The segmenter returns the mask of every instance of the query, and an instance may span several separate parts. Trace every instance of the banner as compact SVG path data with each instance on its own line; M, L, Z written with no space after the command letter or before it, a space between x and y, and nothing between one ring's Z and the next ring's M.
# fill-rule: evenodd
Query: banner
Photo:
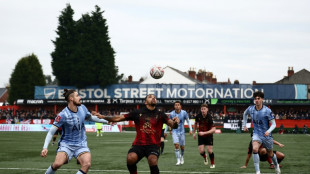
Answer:
M62 95L65 88L77 90L82 99L144 99L147 94L155 94L157 98L164 99L171 99L175 98L180 99L211 99L215 98L220 99L251 99L255 91L263 91L265 94L265 99L307 99L307 85L298 84L294 85L254 85L244 84L236 85L238 84L228 85L206 84L187 85L175 84L116 84L101 88L98 86L90 86L86 88L78 89L72 86L36 86L34 99L46 99L50 100L65 99ZM38 100L36 104L42 104L39 102L44 102ZM28 103L32 105L36 103Z
M52 125L50 124L41 124L43 125L35 124L0 124L0 131L23 131L21 132L28 131L41 131L48 132ZM102 131L105 132L121 132L121 125L112 125L114 126L108 125L103 125L102 127ZM85 125L86 132L96 132L97 130L95 125Z

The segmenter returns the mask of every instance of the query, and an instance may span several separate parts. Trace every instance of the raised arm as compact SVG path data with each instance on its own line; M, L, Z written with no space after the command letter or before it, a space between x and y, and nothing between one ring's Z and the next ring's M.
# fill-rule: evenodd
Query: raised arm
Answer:
M90 116L89 121L92 121L102 123L108 123L108 121L107 120L98 118L97 116L91 115L91 118Z
M125 121L125 117L124 115L108 116L102 115L94 111L92 111L92 115L94 115L98 117L99 119L103 119L108 121L111 122L116 122Z

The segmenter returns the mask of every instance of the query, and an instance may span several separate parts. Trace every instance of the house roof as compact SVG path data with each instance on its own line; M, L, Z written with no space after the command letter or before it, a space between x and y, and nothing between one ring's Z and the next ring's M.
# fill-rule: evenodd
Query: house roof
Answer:
M153 78L148 74L147 78L140 84L200 84L201 82L197 80L192 78L186 73L176 69L169 66L166 66L164 69L164 75L163 77L159 79L155 79Z
M286 76L282 79L274 83L277 84L310 84L310 72L308 70L304 69L303 69L299 71L290 76Z
M7 90L7 88L0 88L0 98L4 95Z

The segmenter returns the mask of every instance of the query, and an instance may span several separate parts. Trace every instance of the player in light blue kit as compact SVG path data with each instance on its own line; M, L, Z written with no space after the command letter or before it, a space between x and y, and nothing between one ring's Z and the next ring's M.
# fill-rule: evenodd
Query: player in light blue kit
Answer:
M174 108L175 110L171 112L169 117L170 117L171 120L174 117L178 117L180 121L179 120L179 125L177 129L173 129L172 131L172 135L173 141L175 148L175 153L177 160L176 166L177 165L185 164L184 163L184 159L183 154L184 156L185 142L185 133L184 124L185 120L187 121L189 128L189 134L192 135L192 126L188 115L186 111L181 109L182 106L181 105L180 101L176 101L174 104ZM180 151L180 146L181 148L181 154ZM167 125L166 129L166 131L168 127Z
M57 153L54 163L48 168L45 174L53 174L64 164L71 160L72 157L75 157L82 168L75 174L86 174L91 166L91 156L90 151L87 145L87 140L85 128L84 123L85 119L92 121L105 123L103 122L108 122L104 119L100 119L96 116L92 116L86 107L80 103L81 98L75 90L70 90L64 89L64 97L68 104L68 106L61 111L57 116L53 124L46 137L41 156L46 158L48 151L48 146L50 141L52 137L59 127L63 128L62 129L62 134L60 140L59 138Z
M264 95L264 93L260 91L256 91L253 95L255 103L255 105L249 106L245 111L243 115L243 119L244 131L248 131L248 128L246 126L248 115L250 115L252 119L254 129L253 134L252 140L253 154L253 160L256 172L256 174L260 174L259 161L260 161L258 153L258 149L262 143L264 147L266 147L268 155L272 160L274 164L276 173L279 174L281 173L279 165L276 156L273 152L273 140L271 132L273 131L276 126L275 119L273 114L271 110L267 107L263 105Z

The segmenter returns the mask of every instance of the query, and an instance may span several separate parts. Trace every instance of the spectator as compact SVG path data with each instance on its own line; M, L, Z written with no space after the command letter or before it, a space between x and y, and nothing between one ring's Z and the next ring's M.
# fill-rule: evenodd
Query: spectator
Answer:
M295 128L293 129L293 133L296 134L300 131L297 129L299 129L297 125L298 124L295 124Z
M304 134L308 134L308 128L306 124L305 124L303 128L303 132Z
M279 128L279 134L284 134L284 125L282 123Z

